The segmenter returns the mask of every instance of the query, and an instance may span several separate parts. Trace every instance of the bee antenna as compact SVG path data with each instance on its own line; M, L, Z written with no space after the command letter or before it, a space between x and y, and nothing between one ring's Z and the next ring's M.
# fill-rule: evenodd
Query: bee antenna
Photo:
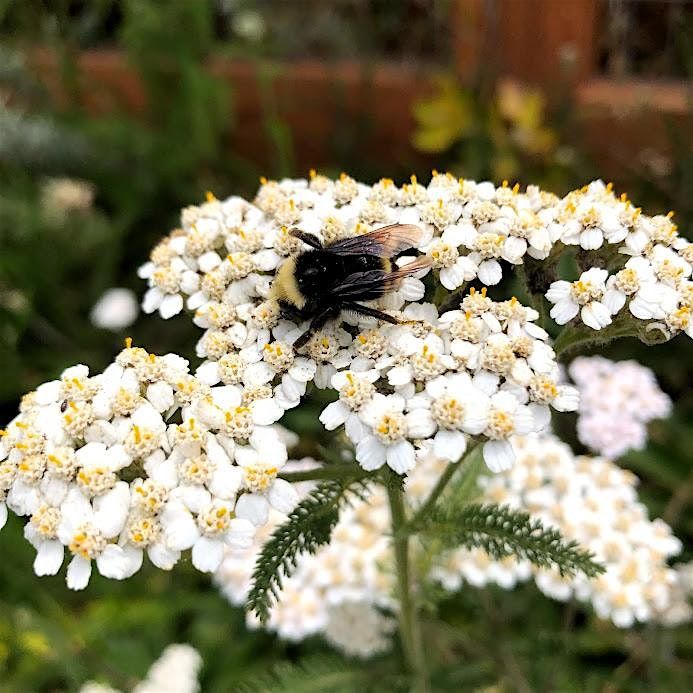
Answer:
M292 228L289 232L290 235L300 240L315 249L322 249L323 247L322 243L318 237L313 234L308 233L304 232L297 228Z

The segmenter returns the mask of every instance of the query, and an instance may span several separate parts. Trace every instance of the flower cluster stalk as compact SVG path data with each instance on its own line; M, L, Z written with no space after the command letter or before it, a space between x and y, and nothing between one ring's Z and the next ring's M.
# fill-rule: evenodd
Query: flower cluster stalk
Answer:
M406 666L412 676L413 684L412 690L418 693L425 693L430 690L426 669L426 664L419 618L414 593L413 578L411 568L409 547L410 537L402 531L406 524L403 488L391 486L388 490L391 518L399 601L399 631Z

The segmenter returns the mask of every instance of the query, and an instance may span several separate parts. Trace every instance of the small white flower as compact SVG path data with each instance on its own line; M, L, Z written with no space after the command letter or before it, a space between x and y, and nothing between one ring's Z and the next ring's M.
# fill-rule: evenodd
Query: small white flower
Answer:
M546 294L546 298L554 305L550 312L551 317L559 324L566 324L580 312L582 321L588 326L595 330L601 329L611 324L611 312L602 301L606 290L605 282L608 275L607 270L593 268L583 273L575 283L562 280L553 282Z
M361 412L361 420L368 426L368 431L360 440L356 441L356 459L363 468L369 471L380 468L386 463L397 473L403 474L412 468L416 462L414 447L406 438L408 434L406 418L404 414L405 399L398 395L383 395L377 392Z
M92 309L90 319L95 326L117 332L122 329L129 326L136 320L138 312L138 304L133 291L123 288L113 288L106 291L99 299Z

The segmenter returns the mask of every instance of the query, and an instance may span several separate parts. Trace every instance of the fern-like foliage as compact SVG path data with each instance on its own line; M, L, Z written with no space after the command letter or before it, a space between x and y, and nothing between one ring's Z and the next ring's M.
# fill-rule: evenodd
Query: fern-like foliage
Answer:
M580 572L591 578L605 571L604 567L594 560L593 554L581 548L577 542L565 540L557 529L545 527L540 520L531 518L528 513L493 504L472 504L461 507L455 504L436 509L425 530L440 537L445 547L483 548L493 559L501 559L510 556L528 560L535 565L545 568L556 567L562 576L572 576Z
M361 498L365 495L368 480L355 475L349 478L325 481L319 485L304 499L299 503L289 515L287 521L276 529L264 546L255 564L251 587L245 607L256 614L262 623L266 622L273 599L277 599L284 577L290 575L295 566L300 555L304 553L315 553L319 547L329 542L332 530L338 521L340 509L354 496Z
M371 681L371 677L367 668L346 661L335 656L315 655L303 658L299 663L283 662L275 666L271 672L263 675L255 676L251 680L242 683L235 689L240 693L265 693L270 690L274 693L323 693L327 691L334 693L351 693L356 690L372 689L368 687Z

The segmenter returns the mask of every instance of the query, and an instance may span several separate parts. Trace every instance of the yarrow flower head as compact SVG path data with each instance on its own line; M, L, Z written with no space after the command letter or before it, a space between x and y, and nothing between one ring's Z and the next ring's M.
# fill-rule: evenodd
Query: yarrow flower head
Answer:
M401 187L385 177L370 187L343 173L336 181L313 172L308 180L263 181L254 199L208 197L204 203L183 209L178 227L157 244L138 273L148 284L141 308L167 320L187 309L201 334L195 346L196 368L174 353L159 357L129 343L104 372L93 376L85 365L74 366L28 395L0 439L0 527L10 511L27 519L24 535L36 550L35 573L56 574L68 553L67 584L76 590L87 586L93 566L104 576L121 580L137 572L145 559L169 571L186 551L197 569L214 575L234 604L247 596L253 565L271 531L287 518L308 522L297 503L309 487L291 481L291 471L317 464L288 462L287 435L278 423L316 390L326 390L319 422L339 435L337 478L344 468L369 490L329 516L330 542L310 541L300 533L296 555L276 557L288 572L280 599L269 610L268 628L291 641L320 633L349 655L366 656L388 648L401 558L391 548L402 513L393 496L423 512L432 507L467 450L480 450L489 473L478 489L484 501L524 509L592 551L607 569L600 578L568 577L511 556L497 561L480 549L454 548L439 556L423 543L413 549L428 578L453 591L462 583L512 585L533 576L540 589L557 600L576 596L621 627L658 618L675 602L671 586L679 581L665 562L681 548L663 521L650 521L634 490L635 478L602 458L578 458L548 434L552 413L580 410L580 438L608 456L618 451L594 430L594 389L631 416L620 419L622 446L640 446L647 420L666 413L668 401L641 372L615 369L609 385L590 374L583 379L579 360L569 370L578 388L567 382L557 362L567 348L628 333L649 341L693 332L693 252L668 216L648 217L600 180L560 198L535 187L470 181L435 172L427 186L414 177ZM498 298L509 270L521 265L525 303L517 298ZM547 300L556 324L571 324L552 342L542 323ZM559 278L558 258L571 248L578 269L570 279ZM393 475L405 477L403 494Z

